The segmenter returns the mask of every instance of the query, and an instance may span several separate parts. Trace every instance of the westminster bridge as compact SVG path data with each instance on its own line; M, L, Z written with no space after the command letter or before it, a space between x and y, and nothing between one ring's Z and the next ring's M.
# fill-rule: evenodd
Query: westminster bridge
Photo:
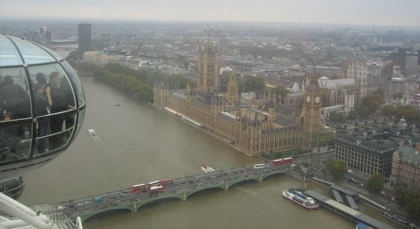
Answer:
M215 171L179 178L174 178L172 184L165 185L163 192L155 193L150 193L147 189L142 192L136 193L132 192L131 187L129 188L73 200L65 201L53 204L38 204L31 207L36 211L49 216L52 220L61 221L71 219L73 222L79 216L83 221L95 215L110 211L127 210L135 212L144 205L166 199L176 199L185 200L191 195L204 190L213 189L218 189L227 190L234 185L246 181L251 181L262 182L265 178L273 175L287 173L290 165L273 166L271 162L265 162L263 167L255 168L254 164L250 165L243 165L239 167Z

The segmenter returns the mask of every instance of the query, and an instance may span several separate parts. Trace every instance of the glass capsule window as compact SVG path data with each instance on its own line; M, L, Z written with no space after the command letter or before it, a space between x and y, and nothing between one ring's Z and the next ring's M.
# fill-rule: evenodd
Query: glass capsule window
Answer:
M25 170L32 165L38 168L40 163L55 157L70 145L79 131L83 121L86 103L82 85L75 71L68 62L52 51L40 45L15 37L0 35L0 179L6 177L13 169L17 174L20 167Z

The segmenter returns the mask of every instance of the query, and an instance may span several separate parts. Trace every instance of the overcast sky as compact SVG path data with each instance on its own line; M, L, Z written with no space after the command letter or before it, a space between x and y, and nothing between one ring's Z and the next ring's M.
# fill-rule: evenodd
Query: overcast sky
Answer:
M56 18L85 20L98 19L121 19L185 21L227 21L309 23L348 24L382 25L401 26L420 26L420 0L64 0L0 0L0 20L21 18L25 19L29 18L50 19Z

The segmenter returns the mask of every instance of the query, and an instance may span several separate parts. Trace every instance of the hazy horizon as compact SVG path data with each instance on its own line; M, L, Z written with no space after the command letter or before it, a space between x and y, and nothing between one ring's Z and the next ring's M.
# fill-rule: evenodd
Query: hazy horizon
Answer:
M420 27L420 0L405 0L401 1L389 0L354 0L350 1L342 0L285 0L281 1L271 0L264 0L257 2L249 0L235 1L223 0L213 0L209 2L203 2L195 0L164 0L153 2L142 0L105 0L97 2L90 0L57 1L47 0L32 1L28 0L21 0L17 1L0 1L0 20L64 20L87 21L103 20L114 21L146 21L169 22L192 22L203 23L207 22L222 23L238 23L243 22L266 23L303 24L352 25L384 26L399 27Z

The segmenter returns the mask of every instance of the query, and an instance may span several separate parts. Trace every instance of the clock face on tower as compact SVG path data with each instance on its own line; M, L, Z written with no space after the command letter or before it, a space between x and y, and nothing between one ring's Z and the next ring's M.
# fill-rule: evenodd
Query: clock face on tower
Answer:
M311 101L311 97L309 96L306 97L306 102L310 103L309 102Z
M318 96L316 96L315 101L317 103L321 102L320 101L320 97Z

